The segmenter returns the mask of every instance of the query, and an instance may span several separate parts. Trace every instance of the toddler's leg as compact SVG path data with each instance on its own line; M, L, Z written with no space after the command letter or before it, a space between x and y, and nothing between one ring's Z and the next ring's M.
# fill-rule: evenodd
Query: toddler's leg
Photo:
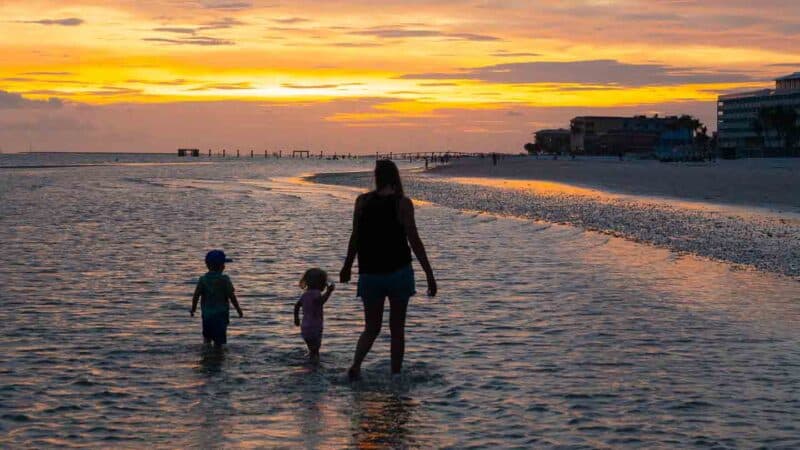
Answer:
M309 351L309 358L314 362L319 362L319 353L321 345L321 337L315 336L303 337L306 343Z

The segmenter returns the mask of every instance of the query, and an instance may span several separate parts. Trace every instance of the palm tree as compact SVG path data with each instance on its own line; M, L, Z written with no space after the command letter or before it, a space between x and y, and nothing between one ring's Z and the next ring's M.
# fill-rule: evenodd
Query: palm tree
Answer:
M797 141L800 136L800 125L798 125L798 113L794 108L782 106L775 106L771 107L763 107L758 111L757 126L754 122L754 127L759 135L764 137L764 147L768 147L768 139L769 131L773 131L776 136L783 142L786 154L790 154Z
M537 149L537 146L534 144L529 142L529 143L524 144L523 148L531 155L535 153Z

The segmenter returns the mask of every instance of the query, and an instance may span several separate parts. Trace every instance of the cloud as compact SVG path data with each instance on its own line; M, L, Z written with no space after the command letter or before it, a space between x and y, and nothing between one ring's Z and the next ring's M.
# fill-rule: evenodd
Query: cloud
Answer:
M59 108L63 106L63 102L60 98L52 97L46 100L34 100L25 98L21 94L0 90L0 109L12 109L35 108Z
M71 17L72 18L54 19L45 19L29 21L20 21L23 23L46 25L69 26L78 26L84 23L83 19Z
M222 46L235 45L234 41L210 37L204 36L191 36L193 37L181 38L142 38L143 41L164 43L168 44L183 45L212 46Z
M447 82L429 82L427 83L418 83L418 86L431 87L457 86L457 83Z
M101 96L103 97L108 96L121 96L125 95L138 94L142 93L142 90L138 89L126 88L122 87L110 86L104 86L100 89L81 92L82 95Z
M153 85L157 85L174 86L187 84L188 80L184 79L164 80L159 81L136 79L128 79L126 83L144 84Z
M181 34L195 34L196 30L194 28L176 27L159 27L153 29L153 31L160 32L174 33Z
M492 56L499 57L531 57L542 56L538 53L524 52L513 52L499 51L491 54Z
M304 84L286 83L282 83L281 86L285 88L294 89L323 89L336 88L345 85L341 84L312 84L308 85Z
M299 17L290 17L288 18L281 18L271 19L273 22L285 24L293 24L298 23L307 22L310 20L305 18Z
M189 91L219 90L243 90L252 89L252 84L249 82L238 82L236 83L216 83L208 84L201 86L189 89Z
M670 13L627 13L617 17L623 21L638 21L661 22L670 22L682 20L679 15Z
M204 24L196 29L201 30L228 29L236 26L245 25L246 23L240 20L234 18L228 17L223 17L223 18L204 23Z
M371 42L338 42L334 43L328 44L329 46L345 48L361 48L374 47L378 47L382 46L382 44Z
M68 76L73 74L70 72L56 72L40 71L36 71L34 72L27 72L20 74L22 75L35 76Z
M213 0L200 0L200 6L207 9L211 9L231 11L236 11L248 9L253 7L252 2L241 1Z
M494 36L478 34L470 33L446 33L442 35L455 40L481 41L497 41L502 39Z
M427 38L431 37L444 38L456 40L481 41L496 41L501 39L488 35L468 33L448 33L436 30L417 28L408 28L396 26L394 27L375 27L364 30L354 31L348 33L353 35L370 36L380 38L392 39L413 38Z
M743 72L727 71L705 71L697 68L671 66L660 64L634 64L622 63L615 60L588 60L584 61L560 62L545 61L501 64L467 69L452 73L433 72L401 75L399 79L445 79L476 80L491 83L516 84L551 83L579 83L602 85L644 86L655 85L672 85L755 81L753 77Z

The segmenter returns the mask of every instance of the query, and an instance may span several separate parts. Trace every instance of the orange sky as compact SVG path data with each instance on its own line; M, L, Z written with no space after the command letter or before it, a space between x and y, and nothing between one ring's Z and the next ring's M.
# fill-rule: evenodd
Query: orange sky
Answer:
M790 0L742 1L601 0L365 1L341 2L299 0L290 2L233 0L121 1L16 0L0 2L0 146L4 151L39 150L108 151L171 151L177 146L272 149L289 148L349 152L420 150L519 151L536 128L566 125L575 114L687 113L697 115L714 129L714 99L721 92L770 86L773 76L800 70L800 47L787 44L800 39L800 2Z

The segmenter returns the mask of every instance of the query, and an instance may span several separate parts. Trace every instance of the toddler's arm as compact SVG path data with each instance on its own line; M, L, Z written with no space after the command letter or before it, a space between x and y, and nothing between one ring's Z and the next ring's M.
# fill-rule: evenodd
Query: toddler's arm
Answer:
M328 300L335 289L335 285L331 284L329 285L328 285L326 290L324 293L321 297L321 303L324 305Z
M201 284L199 281L193 294L192 305L190 312L190 314L193 318L196 311L197 305L200 298L201 292L202 291Z
M298 300L295 305L294 308L294 320L295 326L300 326L300 321L299 312L302 305L302 304L301 300Z

